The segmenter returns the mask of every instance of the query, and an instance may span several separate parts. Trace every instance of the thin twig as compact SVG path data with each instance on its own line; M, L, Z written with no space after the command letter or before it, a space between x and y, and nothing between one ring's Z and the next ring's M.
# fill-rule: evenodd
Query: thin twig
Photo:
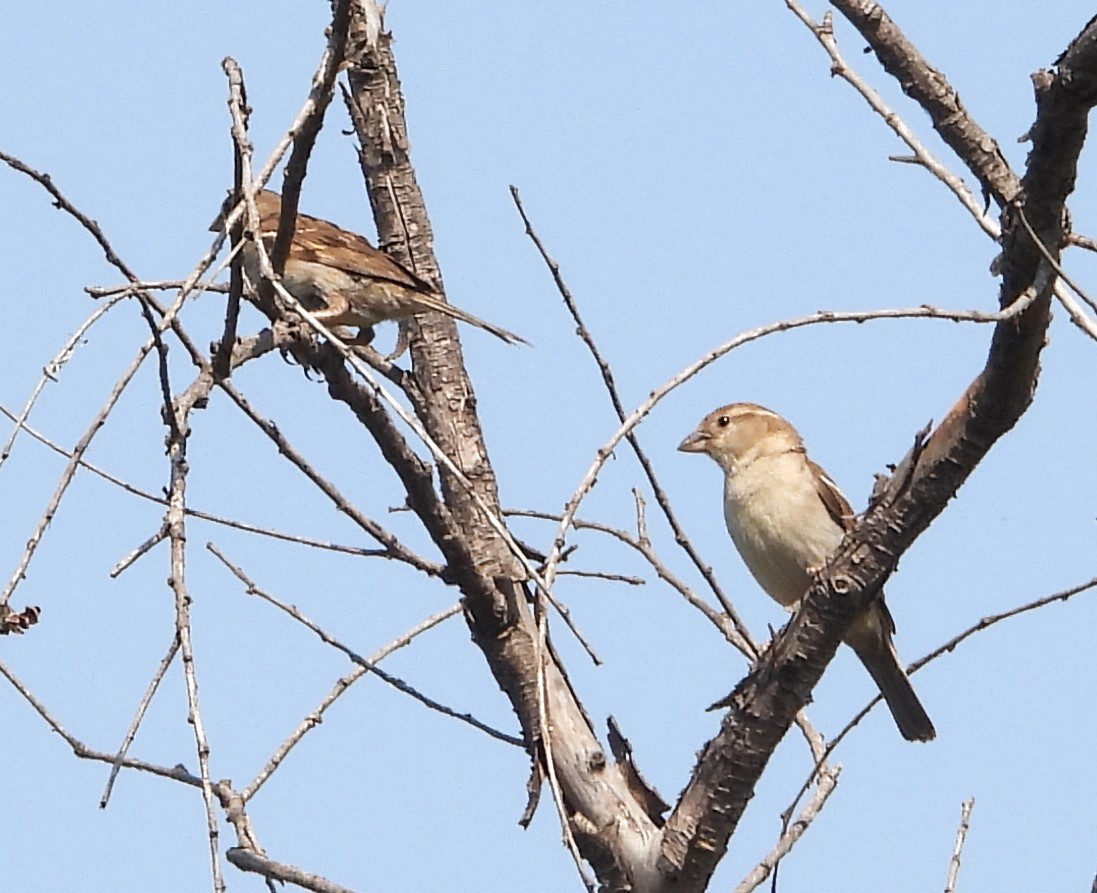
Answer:
M650 541L604 523L575 518L571 526L577 531L588 530L602 533L612 537L635 551L650 564L657 576L675 590L693 607L702 613L720 632L726 639L745 653L744 649L737 644L738 632L721 611L715 608L669 570L659 557ZM562 514L526 509L507 509L503 513L508 516L532 518L560 524ZM634 491L636 498L640 499L638 491ZM563 575L566 571L560 570L557 575Z
M537 662L536 682L538 733L538 739L544 752L543 764L553 796L553 800L563 834L563 841L573 860L581 880L589 893L595 893L597 883L587 870L572 828L572 819L568 812L556 769L552 740L553 728L549 718L546 672L549 660L547 611L543 597L545 590L538 590L534 603L537 634L535 655Z
M960 868L962 854L970 824L970 817L975 802L973 797L967 800L962 804L961 819L957 831L955 846L950 861L946 884L944 893L955 893L957 876Z
M188 516L207 521L214 524L273 539L319 549L363 557L381 557L397 560L403 560L389 549L372 549L318 540L310 537L262 527L238 520L187 507L185 512ZM126 492L161 506L167 506L167 498L137 487L81 458L79 466ZM66 458L73 458L71 453L29 425L24 424L19 426L31 437L51 450ZM432 576L439 576L443 570L443 565L417 556L418 562L412 566ZM14 421L18 418L12 411L0 404L0 414Z
M1074 281L1064 270L1036 233L1025 214L1023 205L1019 202L1014 202L1013 208L1027 233L1045 260L1055 271L1060 280L1066 283L1069 288L1091 308L1097 311L1097 302L1080 287Z
M828 10L821 24L816 22L796 0L785 0L787 6L814 35L831 59L831 75L839 77L855 89L914 154L914 162L922 166L947 187L988 235L996 239L999 235L997 221L983 210L981 203L962 180L932 154L897 113L889 106L875 89L847 64L839 51L833 28L832 13Z
M386 548L390 557L408 564L430 574L438 574L439 564L423 558L402 544L397 537L358 509L329 481L319 473L287 439L278 426L258 412L235 386L228 380L218 381L219 386L257 427L277 446L280 454L299 470L325 495L330 499L338 511L346 515L366 533Z
M121 745L118 750L106 785L100 801L100 808L105 808L108 804L113 787L127 755L130 747L135 739L137 731L158 688L179 649L179 638L175 636L152 678L141 700Z
M215 544L208 543L206 548L246 587L247 594L263 599L314 633L326 644L340 651L358 666L356 670L339 681L329 698L300 725L269 762L267 767L245 790L244 799L249 800L308 729L318 724L323 713L352 683L367 673L372 673L388 685L411 697L430 709L466 723L496 739L524 748L522 739L498 730L467 714L463 714L424 695L408 683L376 666L379 662L396 650L407 645L419 635L460 612L459 604L429 618L381 649L372 658L364 658L305 616L294 606L286 603L257 585L242 568L231 562Z
M77 757L113 765L116 760L116 754L93 750L69 732L64 727L34 695L6 664L0 661L0 673L40 716L52 730L58 734L70 747ZM122 766L184 783L193 787L201 787L201 779L193 775L180 764L171 768L130 758L126 758L121 761Z
M356 681L373 671L382 679L382 675L376 668L376 664L394 651L407 645L420 634L461 613L461 604L456 604L447 609L430 616L403 635L378 650L364 663L370 665L357 664L350 672L339 679L317 707L293 731L279 747L244 791L244 800L249 800L281 764L292 749L309 731L320 723L325 713ZM487 727L479 728L469 714L458 714L455 718L464 721L473 720L471 724L498 740L518 746L524 746L520 739ZM424 704L432 709L435 702L428 700Z
M50 175L38 171L13 156L0 152L0 160L35 180L53 197L55 206L73 216L92 236L103 251L108 262L122 273L125 278L135 283L140 279L117 254L96 221L86 215L73 205L54 183ZM168 350L161 337L167 326L156 323L147 294L138 292L137 295L142 316L150 329L152 341L157 352L159 380L162 400L169 404L172 399L168 382ZM173 311L181 307L183 299L182 295ZM0 595L0 604L6 604L4 598ZM168 418L168 424L173 424L175 420Z
M647 582L642 578L634 576L602 571L592 571L576 569L566 569L559 572L558 576L568 576L589 579L598 579L610 582L615 582L633 586L643 586Z
M244 182L250 182L250 170L253 147L248 136L247 128L250 111L246 97L246 89L242 71L231 57L226 57L221 64L228 79L234 151L234 167L233 196L238 200L242 194ZM244 289L243 262L242 252L235 250L242 245L242 222L238 221L229 232L233 249L230 253L231 277L226 305L225 320L220 340L212 358L212 365L217 379L221 380L228 377L233 370L232 353L237 337L241 303Z
M636 435L630 431L626 437L652 488L655 497L675 536L675 540L686 553L707 583L736 630L750 657L755 657L757 652L748 630L719 584L710 566L703 561L679 522L670 502L659 483L652 464L643 450ZM552 275L558 291L576 324L578 335L589 351L598 367L615 413L620 423L626 420L625 408L616 386L611 367L602 355L581 317L577 305L560 271L559 265L548 253L525 210L517 187L511 185L510 191L516 207L525 226L526 233L534 244ZM549 581L555 570L551 564L548 569Z
M185 280L144 280L133 283L113 286L84 286L84 292L94 299L117 296L122 297L132 296L143 291L175 291L189 285ZM227 293L230 288L227 284L206 281L189 284L196 293L203 292Z
M776 869L779 864L791 851L821 811L837 786L841 770L840 766L826 767L817 773L818 779L815 793L794 822L785 822L784 830L776 844L765 857L736 887L734 893L750 893L762 884Z
M945 643L911 664L907 669L907 676L912 675L947 652L952 652L968 638L1003 621L1035 610L1057 601L1065 602L1077 595L1097 587L1097 577L1084 583L1035 600L1003 612L985 617ZM811 784L818 769L830 756L844 739L883 698L877 694L859 711L827 745L824 752L790 804L788 811L792 810Z
M31 561L39 545L75 475L84 455L123 393L154 346L154 340L150 338L139 350L133 361L116 382L106 400L94 417L92 421L71 452L71 457L62 473L54 492L29 539L13 574L0 595L0 606L7 605L17 586L25 576Z
M63 368L71 358L91 327L111 309L121 301L122 297L116 297L96 309L77 329L54 358L44 367L42 375L18 416L11 416L15 426L8 440L0 451L0 467L10 455L16 439L48 381L55 381Z
M961 203L986 235L996 241L1000 240L1001 230L998 221L987 214L963 181L935 158L916 137L900 116L886 104L875 90L848 65L838 50L831 13L827 11L822 24L815 22L796 0L786 0L786 5L815 36L831 58L832 64L831 72L850 84L885 121L895 134L914 151L914 161L933 174ZM1075 326L1097 341L1097 322L1072 298L1061 284L1055 283L1055 296L1067 312ZM992 152L998 148L985 134L964 114L951 115L949 124L958 130L975 131L974 139L979 145L979 152ZM1006 192L1019 192L1019 183L998 151L995 159L999 170L1009 182L1003 184ZM1067 242L1093 250L1093 240L1071 234L1067 238ZM1078 288L1074 289L1097 311L1097 304L1090 302Z
M220 858L218 805L210 770L210 744L201 710L198 684L192 640L190 614L191 600L186 581L186 486L189 469L187 450L190 428L189 420L192 409L206 401L214 383L211 377L204 374L181 395L164 408L163 415L168 422L167 453L170 465L170 481L165 525L170 541L170 568L169 585L174 596L176 637L181 651L188 708L188 720L193 729L205 808L214 893L223 893L225 887Z

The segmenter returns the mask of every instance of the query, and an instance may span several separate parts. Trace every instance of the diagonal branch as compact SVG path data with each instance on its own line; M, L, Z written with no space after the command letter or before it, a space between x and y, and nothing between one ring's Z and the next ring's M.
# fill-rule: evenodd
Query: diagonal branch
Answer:
M972 118L962 103L957 92L942 74L929 63L880 5L869 0L833 0L833 6L852 23L874 52L885 70L898 82L903 91L928 113L935 129L942 139L961 159L981 184L985 199L993 198L1000 207L1016 198L1022 185L1010 168L996 141Z
M715 868L769 758L820 677L855 614L877 593L899 558L944 507L995 442L1012 427L1031 402L1037 380L1055 274L1007 206L1004 222L1001 307L1008 306L1024 294L1033 300L1016 319L996 324L986 365L924 445L911 455L904 473L898 473L817 579L797 614L781 632L759 668L738 686L719 735L706 746L690 783L664 831L662 870L677 880L681 889L702 889ZM1088 112L1097 101L1097 42L1079 39L1063 57L1058 74L1042 73L1036 77L1038 115L1032 131L1033 148L1020 192L1004 193L1008 200L1023 194L1025 213L1043 243L1057 255L1062 243L1065 200L1074 187L1078 157L1086 134ZM994 152L985 157L965 156L985 184L1010 182ZM902 85L940 84L940 75L924 63L904 73Z
M430 436L448 455L471 486L466 488L449 469L440 469L442 497L455 539L445 544L450 577L461 589L473 638L518 716L530 752L554 787L558 783L567 820L565 834L577 838L585 859L623 877L623 841L653 837L655 825L629 790L623 773L606 756L561 667L538 628L526 591L526 573L479 505L499 513L498 486L477 417L475 395L464 364L455 326L440 314L426 314L411 322L411 357L418 388L411 403ZM360 158L381 244L406 266L441 290L441 278L433 255L430 223L410 160L403 101L389 34L380 29L375 4L363 4L374 16L352 22L348 66L348 104L361 145ZM381 417L363 418L385 452L392 436ZM418 509L412 492L410 504L437 540L437 524Z

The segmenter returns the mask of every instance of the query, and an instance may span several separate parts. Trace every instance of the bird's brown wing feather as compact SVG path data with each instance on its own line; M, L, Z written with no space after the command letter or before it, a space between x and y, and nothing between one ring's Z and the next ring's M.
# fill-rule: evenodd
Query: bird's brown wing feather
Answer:
M383 252L376 248L364 237L303 214L298 214L295 236L289 255L296 260L324 264L354 274L387 281L424 294L434 294L434 289ZM264 220L264 237L276 232L277 220L269 232Z
M834 521L846 531L850 530L855 524L855 515L847 500L825 471L811 460L806 460L813 471L816 483L817 493Z
M817 492L832 518L847 532L856 524L856 516L848 502L831 478L815 463L808 459L809 464L815 472ZM877 612L876 616L880 629L888 635L894 634L896 630L894 619L884 600L882 594L876 599L871 610Z

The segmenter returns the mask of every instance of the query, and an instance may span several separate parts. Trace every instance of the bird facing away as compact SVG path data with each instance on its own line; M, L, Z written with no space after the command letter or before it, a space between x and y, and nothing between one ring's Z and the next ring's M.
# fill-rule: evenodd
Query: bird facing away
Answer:
M827 474L807 456L803 441L794 427L775 412L753 403L734 403L712 411L678 447L679 451L708 454L724 471L724 516L731 539L757 583L778 603L791 609L806 593L811 583L811 574L826 563L856 519L847 501ZM896 626L881 594L858 615L844 637L874 679L903 737L911 741L931 741L937 734L901 665L892 638Z
M508 343L529 343L519 336L447 303L433 287L369 243L367 239L327 221L298 213L293 237L281 281L286 290L320 321L329 326L352 326L360 328L357 343L368 343L372 337L372 326L378 322L405 319L421 312L435 311L483 329ZM260 235L268 251L272 251L279 224L281 195L264 189L255 196L260 219ZM258 287L260 276L258 253L253 243L246 241L242 250L246 275L254 287ZM210 229L215 232L224 230L224 221L234 206L231 192Z

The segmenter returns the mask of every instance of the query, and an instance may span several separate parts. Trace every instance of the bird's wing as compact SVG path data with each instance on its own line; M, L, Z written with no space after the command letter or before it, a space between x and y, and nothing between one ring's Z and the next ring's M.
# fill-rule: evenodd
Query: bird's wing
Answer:
M843 530L850 530L854 525L856 517L848 502L835 483L826 473L823 469L811 460L807 459L809 465L813 471L818 495L832 518Z
M364 237L299 213L297 223L296 237L291 248L291 256L302 261L326 264L349 273L389 281L418 292L433 294L434 290L428 283L416 276L385 253L376 248Z
M815 477L817 492L832 518L847 532L856 524L856 516L848 502L831 478L815 463L808 458L808 463L816 473ZM892 635L896 630L894 619L883 598L882 591L872 604L873 620L885 634Z

